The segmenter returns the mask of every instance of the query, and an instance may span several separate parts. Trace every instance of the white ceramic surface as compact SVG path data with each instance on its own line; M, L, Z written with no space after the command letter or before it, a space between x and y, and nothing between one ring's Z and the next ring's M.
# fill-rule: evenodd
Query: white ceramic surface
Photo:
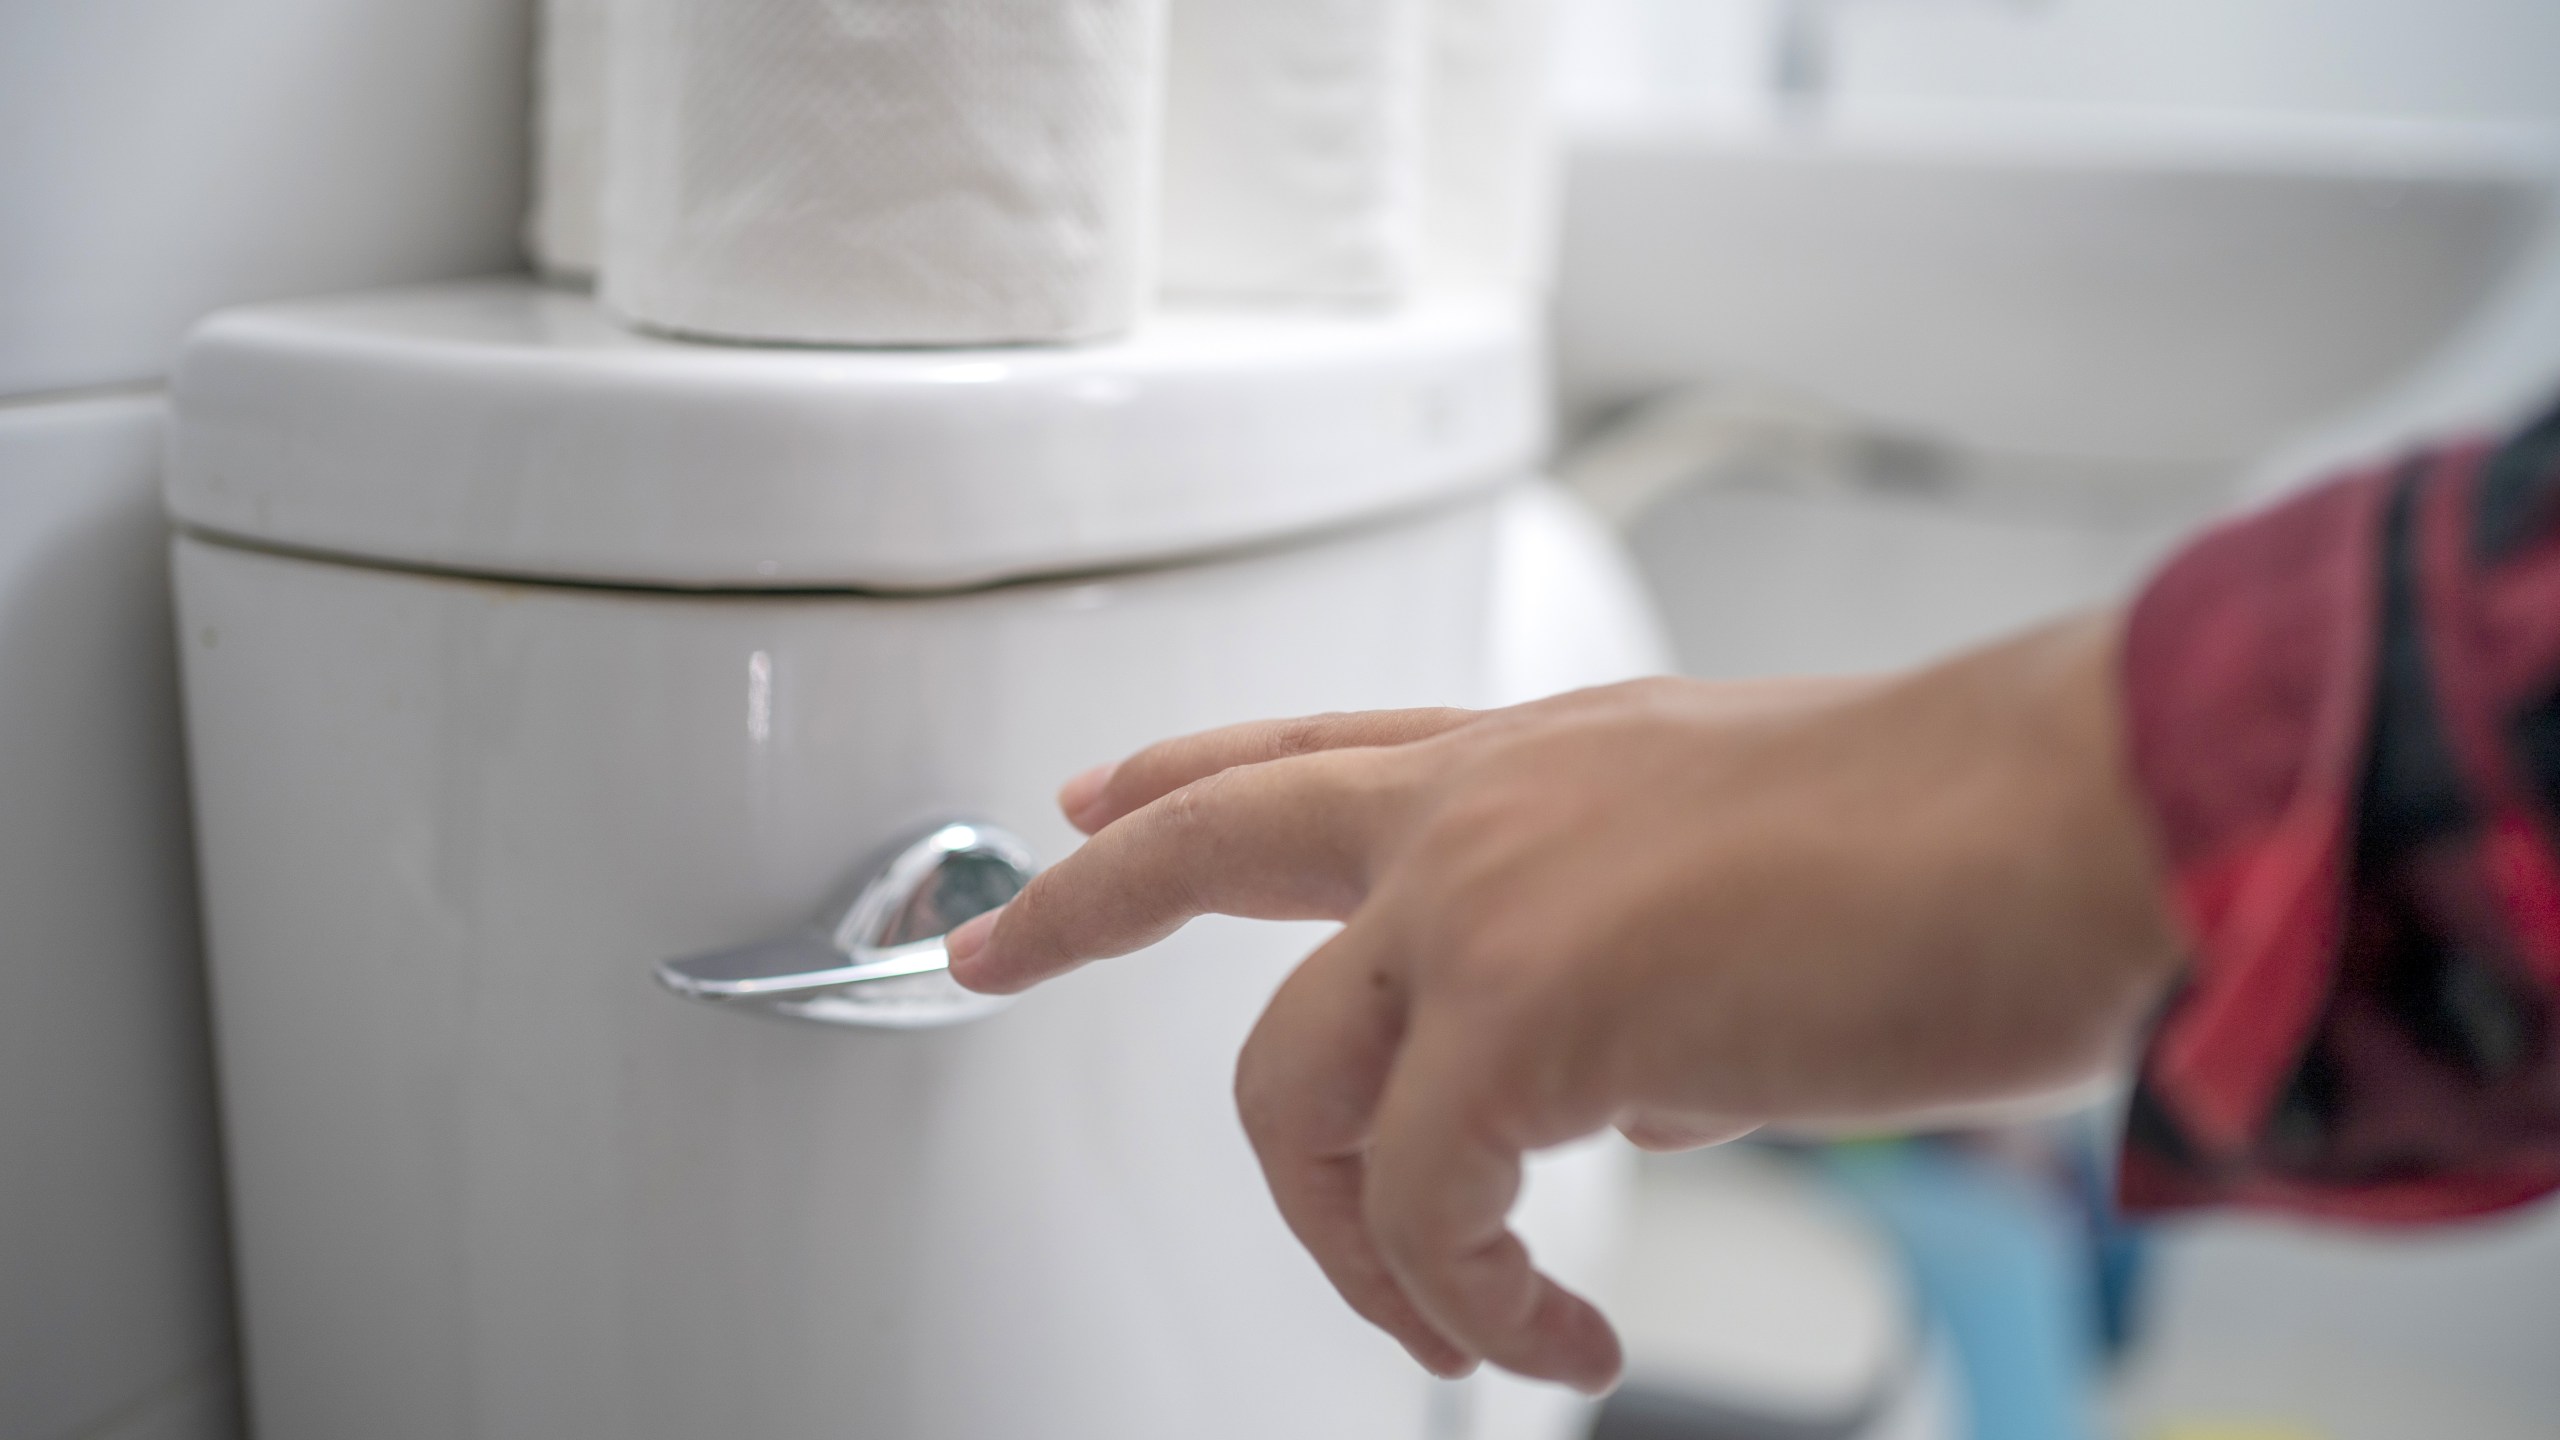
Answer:
M0 7L0 396L142 380L166 372L182 330L212 308L245 301L514 268L523 190L527 9L522 0L230 0L214 6L187 0L43 0Z
M651 984L651 962L797 924L889 830L944 810L984 814L1055 857L1072 842L1048 797L1061 776L1165 733L1253 715L1492 698L1487 592L1506 553L1492 503L1478 502L1330 539L1200 565L916 600L831 596L712 597L434 578L180 541L179 586L257 1421L264 1440L882 1435L940 1437L1420 1437L1433 1386L1335 1298L1272 1212L1227 1100L1234 1051L1265 996L1321 929L1202 921L1149 953L1079 973L982 1022L925 1034L866 1033L704 1007ZM1540 1254L1600 1260L1617 1154L1596 1148L1538 1184L1582 1195L1528 1206ZM1493 1433L1562 1436L1578 1407L1535 1396L1548 1420ZM1556 684L1603 678L1595 639ZM1494 1425L1521 1401L1487 1391L1477 1420Z
M1814 422L1799 428L1701 425L1679 447L1645 460L1683 483L1626 516L1629 544L1664 620L1683 673L1712 678L1883 671L1924 663L2065 614L2128 599L2167 553L2230 505L2231 477L2212 467L2109 466L1956 451L1912 452ZM1603 460L1606 438L1567 460L1567 471L1601 488L1609 478L1580 457Z
M2119 459L2245 461L2382 389L2433 354L2491 299L2543 225L2560 168L2549 135L2515 127L2015 108L1844 110L1800 127L1647 114L1584 117L1572 141L1557 330L1564 390L1582 411L1709 376L1781 384L1865 418L1977 445Z
M1496 581L1491 590L1491 704L1516 704L1568 690L1672 672L1673 651L1652 599L1617 534L1583 502L1543 483L1512 492L1496 512Z
M175 383L181 421L173 448L172 507L190 524L272 543L486 573L728 587L934 588L1159 559L1351 521L1489 485L1531 466L1543 441L1541 357L1527 316L1497 300L1416 307L1389 319L1244 311L1166 313L1128 342L1070 349L850 352L713 346L637 336L602 317L588 298L520 282L486 282L240 311L214 318L191 338Z
M212 1092L190 861L157 475L164 406L139 397L0 407L0 971L10 995L0 1007L0 1435L25 1440L222 1440L236 1435Z

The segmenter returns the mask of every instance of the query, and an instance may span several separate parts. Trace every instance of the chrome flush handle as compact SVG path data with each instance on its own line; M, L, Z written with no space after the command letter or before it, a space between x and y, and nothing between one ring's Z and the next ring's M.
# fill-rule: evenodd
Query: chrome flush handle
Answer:
M748 1002L801 1018L852 1026L901 1029L930 1028L967 1021L1002 1007L1007 1000L966 991L949 977L944 937L965 920L1005 904L1027 884L1038 868L1027 846L996 826L951 821L890 849L866 871L852 900L809 928L760 942L662 963L656 978L680 995L711 1002Z

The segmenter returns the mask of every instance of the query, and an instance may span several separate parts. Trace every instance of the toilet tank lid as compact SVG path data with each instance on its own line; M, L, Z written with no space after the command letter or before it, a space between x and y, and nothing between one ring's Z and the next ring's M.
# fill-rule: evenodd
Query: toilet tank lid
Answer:
M1263 311L1169 311L1124 341L1090 347L871 351L720 346L638 335L601 314L588 296L517 278L250 307L216 314L186 341L175 376L168 503L179 522L207 533L356 559L507 577L678 587L927 590L1157 561L1348 523L1495 482L1536 462L1546 438L1542 344L1530 313L1495 301L1432 301L1387 316Z

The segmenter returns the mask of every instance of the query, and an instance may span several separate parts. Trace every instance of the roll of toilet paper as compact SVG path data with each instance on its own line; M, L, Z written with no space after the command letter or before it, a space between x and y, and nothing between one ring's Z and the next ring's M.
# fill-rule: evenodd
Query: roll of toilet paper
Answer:
M608 306L640 324L680 334L749 341L866 345L945 345L1064 341L1109 337L1132 326L1151 281L1153 170L1160 106L1163 0L617 0L607 138L607 197L600 291Z
M1424 282L1435 288L1488 289L1535 294L1548 288L1559 219L1560 163L1550 90L1555 13L1552 0L1429 0L1421 259Z
M543 0L538 17L533 202L526 223L526 244L537 266L546 273L567 278L591 278L597 266L603 190L602 169L606 99L607 31L612 0Z
M1426 0L1170 0L1167 65L1163 243L1164 284L1169 293L1223 298L1372 302L1396 299L1411 283L1419 248Z

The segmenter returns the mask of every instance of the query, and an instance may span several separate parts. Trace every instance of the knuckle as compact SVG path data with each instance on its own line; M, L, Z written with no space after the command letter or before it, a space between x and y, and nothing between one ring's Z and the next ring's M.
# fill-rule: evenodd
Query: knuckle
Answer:
M1666 676L1651 676L1624 682L1607 688L1603 693L1612 692L1625 698L1648 702L1658 702L1682 697L1694 689L1694 682L1681 678Z
M1158 802L1160 823L1167 832L1186 842L1199 840L1213 825L1215 811L1221 796L1233 786L1232 771L1220 771L1194 780L1168 793Z
M1446 852L1415 879L1412 897L1421 962L1481 981L1517 974L1534 953L1536 906L1529 901L1517 866L1503 856L1475 851Z
M1247 1137L1257 1151L1266 1150L1280 1133L1286 1105L1278 1087L1273 1081L1263 1042L1257 1037L1248 1041L1238 1059L1232 1089L1237 1115Z
M1106 795L1127 794L1161 782L1162 778L1178 770L1182 763L1187 743L1185 739L1152 743L1127 755L1115 765L1104 789Z
M1598 686L1576 693L1588 703L1605 706L1622 705L1649 706L1679 697L1692 688L1695 683L1684 678L1665 676L1647 676Z
M1057 896L1067 881L1056 877L1056 871L1045 871L1036 877L1006 905L997 925L1011 947L1045 967L1069 961L1068 945L1053 922Z
M1008 940L1017 942L1030 937L1040 930L1050 907L1052 897L1061 881L1054 879L1055 869L1036 873L1026 885L1003 905L997 923L998 929Z
M1331 811L1374 814L1379 800L1392 791L1398 782L1392 763L1382 758L1381 752L1363 749L1331 750L1290 760L1295 780L1316 803Z
M1311 754L1333 748L1336 736L1349 718L1344 712L1327 712L1322 714L1298 717L1277 722L1270 738L1269 752L1275 759Z
M1391 1269L1407 1274L1423 1266L1432 1255L1431 1230L1413 1206L1399 1203L1373 1184L1362 1197L1362 1220L1372 1242Z
M1439 1288L1449 1268L1465 1247L1460 1231L1447 1214L1449 1198L1436 1192L1386 1189L1374 1184L1367 1187L1361 1201L1361 1224L1389 1269L1409 1284L1427 1290Z
M1356 806L1374 812L1377 802L1389 798L1403 782L1396 752L1353 748L1331 750L1303 757L1294 762L1323 791L1327 804Z

